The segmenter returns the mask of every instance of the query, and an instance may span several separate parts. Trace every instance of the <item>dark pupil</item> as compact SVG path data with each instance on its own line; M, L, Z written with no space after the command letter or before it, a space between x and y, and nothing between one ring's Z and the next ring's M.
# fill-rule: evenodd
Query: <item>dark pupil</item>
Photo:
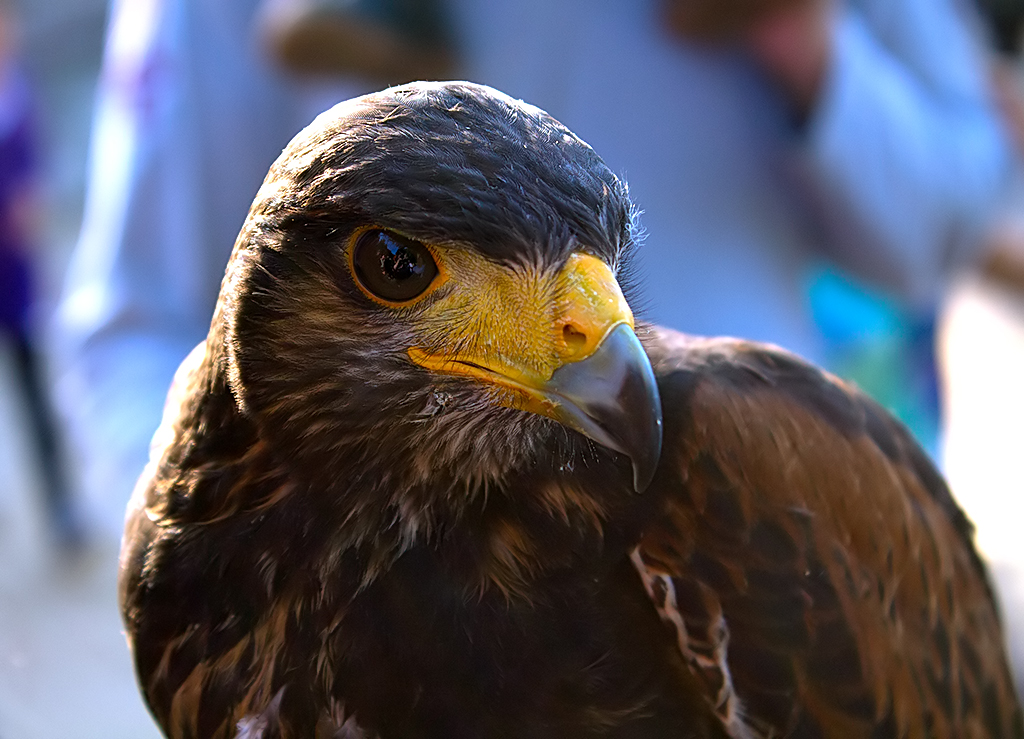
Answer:
M382 272L392 280L400 281L421 275L425 272L425 267L419 260L417 255L405 245L400 244L383 234L379 241L380 247L380 264Z
M430 285L437 273L437 267L430 252L423 244L396 234L378 230L371 230L361 235L356 243L353 258L356 276L365 289L385 300L400 302L410 300L423 293Z

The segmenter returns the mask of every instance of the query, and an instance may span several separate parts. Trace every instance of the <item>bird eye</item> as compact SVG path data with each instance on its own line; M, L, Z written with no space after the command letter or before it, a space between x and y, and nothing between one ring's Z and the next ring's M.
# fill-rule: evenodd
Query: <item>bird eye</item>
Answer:
M387 231L375 229L364 232L358 237L353 248L352 261L355 276L363 288L374 296L389 302L403 302L411 300L424 293L438 275L438 268L430 251L421 243Z

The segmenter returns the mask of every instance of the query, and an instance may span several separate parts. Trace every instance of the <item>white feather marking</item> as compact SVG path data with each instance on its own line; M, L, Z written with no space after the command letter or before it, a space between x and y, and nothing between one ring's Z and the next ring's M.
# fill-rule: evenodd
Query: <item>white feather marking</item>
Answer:
M235 739L264 739L271 725L278 722L280 706L286 686L282 686L277 692L266 708L260 714L253 714L242 718L237 725L237 731Z
M729 736L735 739L755 739L759 735L743 719L741 702L733 686L727 660L727 651L729 632L721 612L712 628L712 654L702 654L694 651L684 620L678 606L674 584L669 574L653 572L643 560L638 547L631 552L630 558L661 619L672 626L675 632L677 645L684 659L698 677L704 679L715 675L722 684L716 695L707 697L716 713L721 719ZM708 686L716 681L707 679Z

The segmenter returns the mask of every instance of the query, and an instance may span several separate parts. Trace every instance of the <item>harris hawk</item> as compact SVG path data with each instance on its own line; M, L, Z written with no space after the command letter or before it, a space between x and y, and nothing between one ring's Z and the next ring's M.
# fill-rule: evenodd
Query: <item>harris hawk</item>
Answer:
M863 394L778 348L735 340L690 337L637 321L630 310L630 261L637 244L636 211L625 188L589 146L543 112L482 85L422 82L347 101L322 115L292 141L270 170L235 245L208 337L179 368L148 466L130 503L120 565L119 599L140 685L151 711L169 738L358 739L761 737L1023 737L1024 732L990 584L971 540L971 526L928 459L902 426Z

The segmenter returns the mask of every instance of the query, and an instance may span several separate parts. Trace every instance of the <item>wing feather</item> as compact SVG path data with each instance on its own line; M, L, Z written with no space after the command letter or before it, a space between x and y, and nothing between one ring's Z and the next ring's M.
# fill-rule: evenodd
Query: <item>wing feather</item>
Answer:
M905 429L864 395L779 349L730 340L701 340L658 329L646 344L658 377L665 413L665 453L653 493L666 496L665 512L644 534L633 561L665 622L675 630L685 658L705 680L707 697L734 736L900 736L975 737L1024 736L1020 711L1004 656L1002 633L988 577L971 541L971 527L936 471Z

